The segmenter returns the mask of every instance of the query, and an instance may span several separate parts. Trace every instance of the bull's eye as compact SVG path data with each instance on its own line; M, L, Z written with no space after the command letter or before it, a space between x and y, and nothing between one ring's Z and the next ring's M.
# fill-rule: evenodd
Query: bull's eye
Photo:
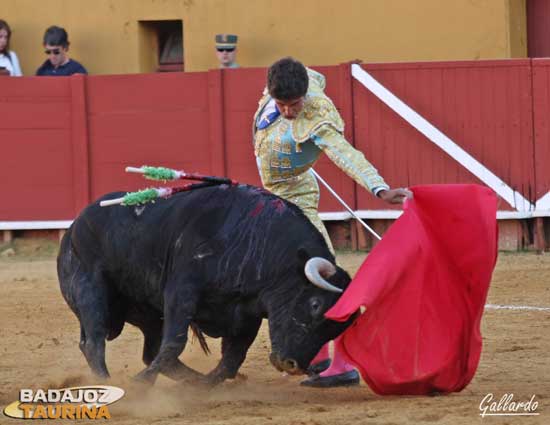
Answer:
M321 300L315 297L310 299L310 310L312 317L316 317L320 315L322 311L323 304Z

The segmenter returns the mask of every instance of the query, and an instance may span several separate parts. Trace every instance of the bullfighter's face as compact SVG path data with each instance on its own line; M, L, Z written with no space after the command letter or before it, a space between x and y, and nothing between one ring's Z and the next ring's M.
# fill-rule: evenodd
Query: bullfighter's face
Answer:
M304 106L304 96L298 98L289 100L285 100L275 99L276 106L279 111L284 118L291 120L296 119L299 114L302 110Z

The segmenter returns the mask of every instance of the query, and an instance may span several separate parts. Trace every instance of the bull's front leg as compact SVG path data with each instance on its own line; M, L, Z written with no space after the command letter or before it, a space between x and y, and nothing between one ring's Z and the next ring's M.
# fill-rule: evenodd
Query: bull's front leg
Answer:
M239 369L246 357L247 352L257 335L261 324L261 318L252 318L248 323L247 330L236 336L222 337L222 357L216 368L206 375L206 380L208 384L215 385L222 382L227 379L234 379Z
M183 364L178 358L184 349L188 338L188 329L196 310L198 299L198 285L189 282L173 280L167 283L164 292L164 318L162 334L162 339L158 353L148 367L136 376L137 380L153 384L160 372L176 380L191 378L195 379L205 376Z

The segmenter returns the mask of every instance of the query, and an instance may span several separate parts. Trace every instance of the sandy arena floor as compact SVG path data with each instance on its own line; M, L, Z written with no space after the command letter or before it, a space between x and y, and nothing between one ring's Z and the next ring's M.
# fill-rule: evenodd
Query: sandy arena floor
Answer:
M148 390L133 383L130 378L142 369L141 355L142 337L138 330L127 324L120 338L107 344L107 363L113 377L110 383L125 389L127 393L123 399L110 407L113 424L213 424L236 425L276 423L297 425L358 424L384 425L409 423L472 424L550 424L550 311L486 310L482 324L484 347L477 374L471 384L462 393L433 397L381 397L372 393L364 383L358 388L318 390L299 387L300 377L283 376L271 366L268 359L269 349L267 326L263 327L240 371L248 378L226 383L210 391L181 384L160 377L155 387ZM79 324L60 295L55 268L55 245L20 241L15 247L16 256L0 257L0 409L17 399L19 388L60 388L71 385L97 384L78 348ZM520 254L500 254L489 295L488 303L550 307L550 255ZM480 417L479 403L489 393L493 393L496 399L513 392L515 401L528 401L532 395L536 396L539 416L519 417ZM183 357L184 362L201 371L207 371L217 363L218 355L204 356L197 345L188 345ZM352 275L364 259L365 254L339 253L339 261ZM0 424L15 424L19 422L0 414ZM219 352L218 340L208 340L213 353Z

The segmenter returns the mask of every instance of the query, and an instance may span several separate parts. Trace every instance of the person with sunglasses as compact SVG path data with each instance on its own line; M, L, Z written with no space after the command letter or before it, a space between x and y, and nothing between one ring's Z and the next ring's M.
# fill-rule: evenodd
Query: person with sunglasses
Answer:
M239 65L235 62L236 57L237 41L238 38L237 35L229 34L219 34L215 36L216 46L216 55L219 62L219 67L223 69L239 68Z
M68 76L79 73L82 74L87 74L87 70L78 62L68 57L69 46L68 35L65 29L57 26L51 26L46 31L43 38L44 51L48 59L40 66L36 72L36 76Z
M10 49L11 28L5 20L0 19L0 75L17 76L22 76L21 68L17 56L13 50Z

